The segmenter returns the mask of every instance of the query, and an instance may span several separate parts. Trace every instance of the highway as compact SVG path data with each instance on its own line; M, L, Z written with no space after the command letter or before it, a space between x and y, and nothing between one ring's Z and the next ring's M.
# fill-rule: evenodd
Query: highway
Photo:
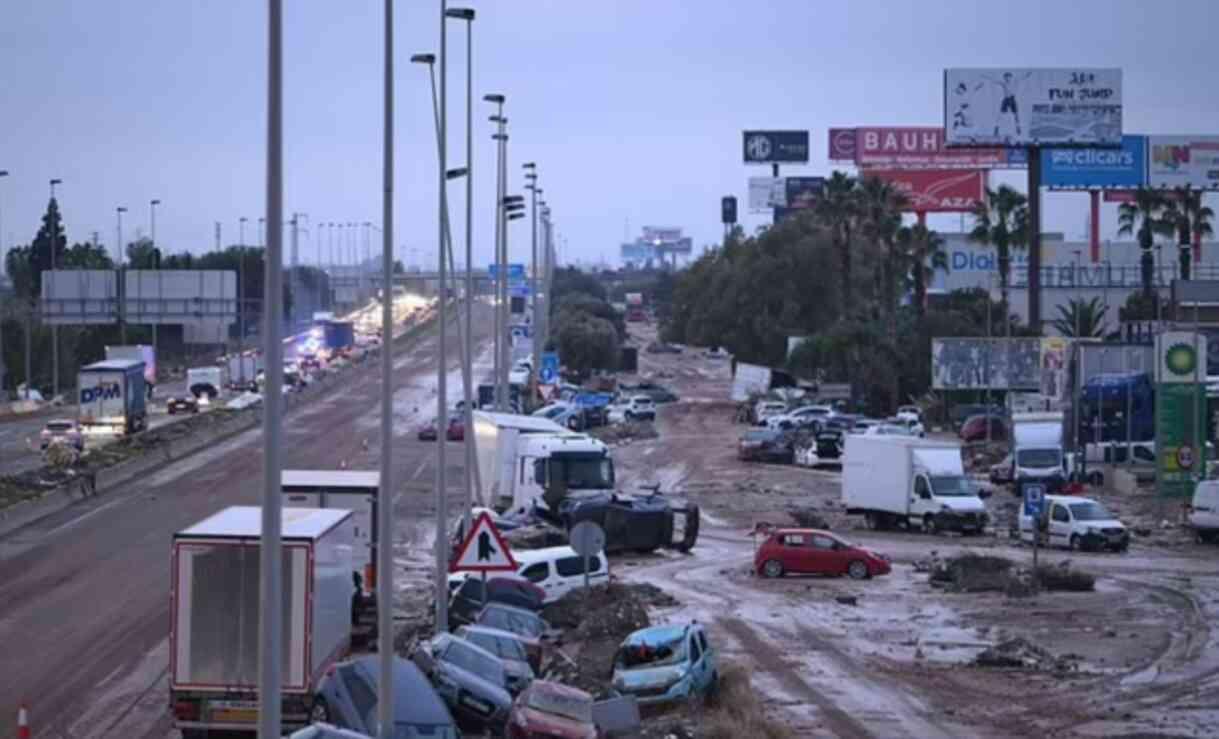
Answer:
M170 732L165 677L170 602L168 598L170 535L230 504L258 504L262 485L262 433L257 428L172 465L123 489L68 509L0 539L0 620L4 633L0 659L0 716L14 716L20 703L28 704L35 737L167 736ZM289 468L376 468L379 449L377 430L380 388L378 363L371 362L353 371L349 380L332 394L296 410L284 420L284 465ZM395 360L395 467L404 485L418 492L399 497L396 512L400 518L415 516L431 505L430 485L435 447L413 439L419 418L434 416L437 341L434 327L398 351ZM455 443L449 456L453 467L451 495L460 495L461 448ZM479 306L475 337L480 347L490 341L486 306ZM450 330L449 377L458 376L455 331ZM450 400L460 398L461 383L449 381Z

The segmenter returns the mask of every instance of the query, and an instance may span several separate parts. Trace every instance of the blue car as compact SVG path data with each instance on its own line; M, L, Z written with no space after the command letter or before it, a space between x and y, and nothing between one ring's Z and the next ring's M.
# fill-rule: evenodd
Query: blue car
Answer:
M646 628L632 633L622 643L615 658L612 687L615 695L633 695L639 705L656 705L674 703L710 693L718 683L717 653L708 640L705 628L696 622L687 624L665 625Z

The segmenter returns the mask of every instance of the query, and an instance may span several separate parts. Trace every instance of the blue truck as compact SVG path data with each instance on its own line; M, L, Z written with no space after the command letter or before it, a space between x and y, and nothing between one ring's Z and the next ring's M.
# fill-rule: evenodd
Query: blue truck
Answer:
M333 354L349 352L354 346L355 340L353 323L346 321L325 321L321 326L323 333L323 346Z
M147 425L145 377L145 363L139 360L115 359L97 362L80 368L77 381L78 403L78 421L84 430L109 431L121 435L143 430Z
M1154 385L1148 373L1107 373L1094 376L1085 383L1082 392L1081 414L1078 420L1080 438L1092 442L1126 441L1128 430L1132 441L1147 441L1155 438Z

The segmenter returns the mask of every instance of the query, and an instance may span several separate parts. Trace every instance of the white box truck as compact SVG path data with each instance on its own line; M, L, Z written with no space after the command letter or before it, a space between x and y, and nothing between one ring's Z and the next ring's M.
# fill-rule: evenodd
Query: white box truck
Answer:
M960 448L958 444L915 437L848 434L846 438L842 479L842 500L849 514L863 514L869 529L886 529L899 525L919 527L928 532L955 530L965 533L980 533L988 523L989 517L977 490L964 472Z
M229 507L174 535L171 548L170 709L183 739L201 739L222 732L257 733L258 708L261 510L257 507ZM355 522L351 511L284 508L282 530L283 559L282 578L282 714L285 730L307 725L318 683L334 663L349 654L353 585L351 577Z
M328 509L341 509L352 511L355 543L352 567L354 585L358 594L352 605L352 639L354 647L361 647L375 641L377 634L376 568L378 497L380 478L378 471L354 470L286 470L281 471L281 487L285 506Z
M97 362L80 368L77 381L78 401L78 421L85 432L107 432L121 435L142 430L146 425L146 408L144 362L137 360L116 359Z
M110 360L121 360L142 361L144 366L145 385L155 386L157 382L157 369L155 351L151 345L117 345L105 347L105 359Z
M1038 482L1046 485L1048 493L1061 490L1065 477L1063 439L1064 417L1061 412L1038 412L1034 413L1015 413L1012 418L1012 478L1018 486L1022 481Z

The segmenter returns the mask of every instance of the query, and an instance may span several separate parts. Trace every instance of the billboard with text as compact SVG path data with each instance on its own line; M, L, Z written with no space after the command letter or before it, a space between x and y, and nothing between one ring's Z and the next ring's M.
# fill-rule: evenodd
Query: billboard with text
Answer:
M968 69L959 68L944 70L944 124L948 146L1060 144L1083 145L1120 145L1122 132L1122 71L1115 68L1000 68Z
M809 159L809 131L793 130L748 130L743 132L743 152L744 162L748 164L799 163L807 163Z
M938 126L904 127L885 126L881 127L858 127L854 129L854 143L849 149L854 152L852 162L863 168L957 169L1022 168L1027 167L1027 157L1023 151L998 147L952 149L945 146L943 128ZM835 148L834 133L853 129L831 129L831 149ZM839 133L840 143L844 135Z
M1125 135L1120 148L1069 147L1041 149L1042 185L1053 188L1092 188L1096 189L1115 188L1138 188L1146 183L1146 136Z
M1148 184L1153 187L1167 188L1186 187L1194 189L1219 189L1219 136L1183 136L1150 136L1148 144Z
M748 204L751 212L766 212L775 207L785 207L787 203L786 196L786 186L783 178L765 177L750 177L748 181Z
M904 209L910 212L970 212L983 200L986 180L985 172L981 170L928 170L894 169L890 170L869 170L864 174L877 177L891 183L906 196L909 205Z

